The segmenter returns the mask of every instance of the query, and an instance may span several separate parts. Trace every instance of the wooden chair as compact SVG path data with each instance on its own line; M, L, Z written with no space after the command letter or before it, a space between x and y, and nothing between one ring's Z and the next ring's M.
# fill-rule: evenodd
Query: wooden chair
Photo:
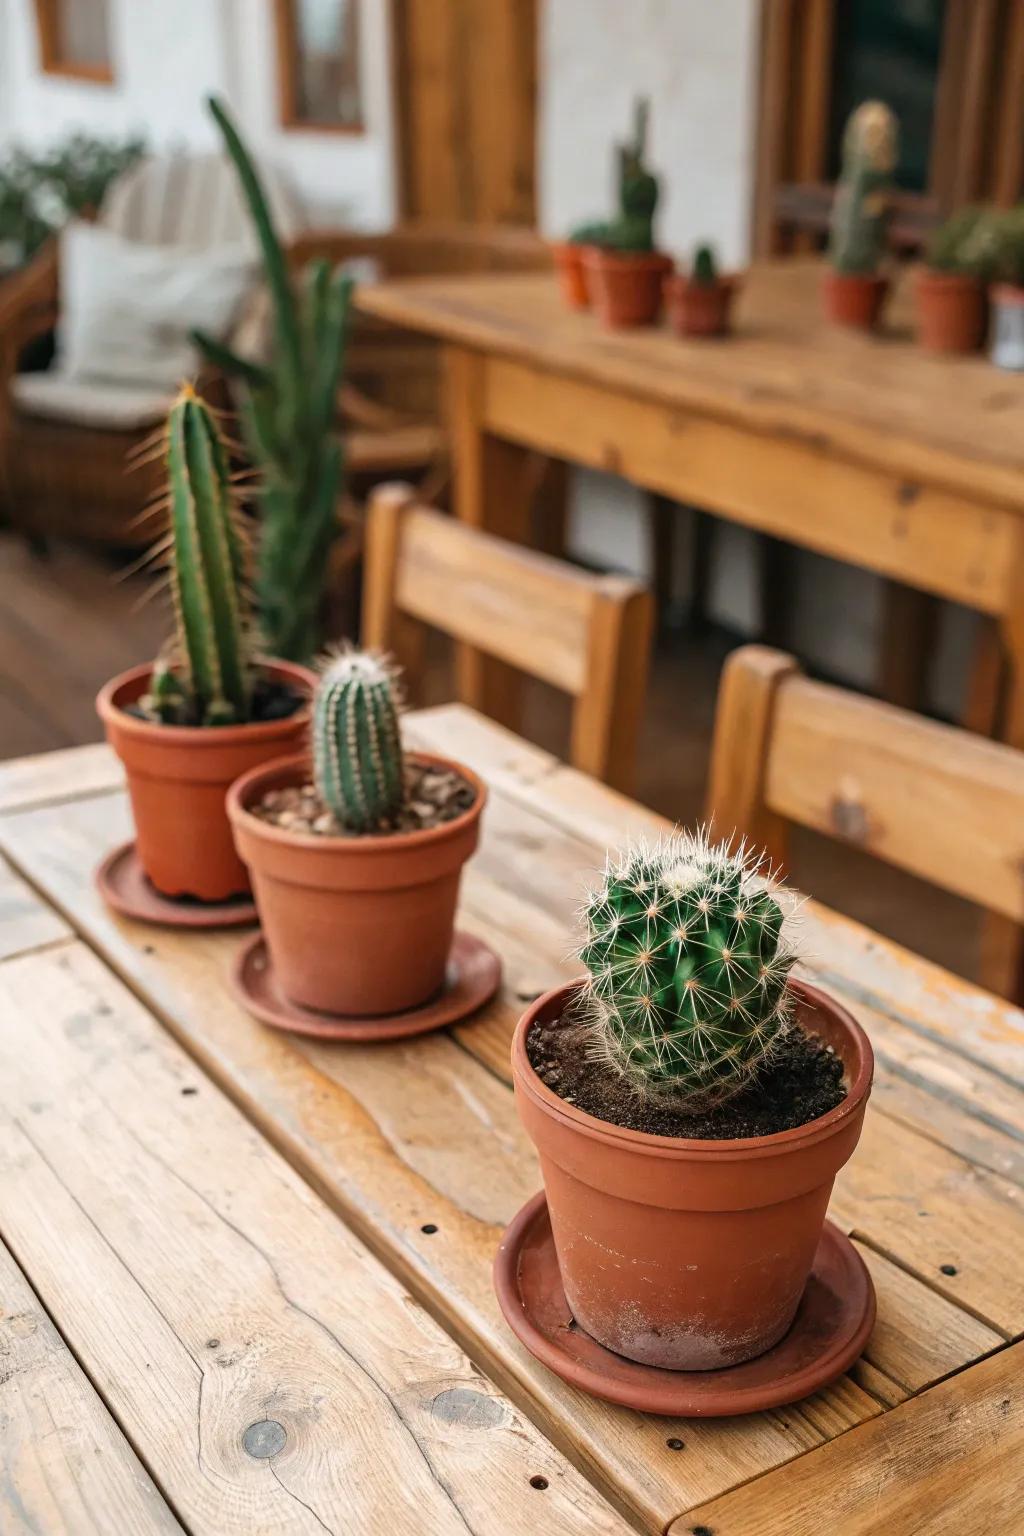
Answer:
M987 984L1020 997L1020 925L1024 923L1024 753L847 690L807 679L792 656L755 645L740 648L728 658L720 684L709 781L708 810L720 835L743 834L785 865L787 824L793 822L848 843L987 909L1015 941L1001 946L1004 959L1012 952L1013 965L986 975Z
M548 682L574 698L570 758L576 767L618 787L626 787L633 772L638 728L645 700L653 615L651 595L640 583L623 577L591 575L550 556L507 543L417 503L411 487L386 484L373 493L368 511L363 597L363 638L366 645L403 651L410 619L420 633L424 625L440 630L519 671Z

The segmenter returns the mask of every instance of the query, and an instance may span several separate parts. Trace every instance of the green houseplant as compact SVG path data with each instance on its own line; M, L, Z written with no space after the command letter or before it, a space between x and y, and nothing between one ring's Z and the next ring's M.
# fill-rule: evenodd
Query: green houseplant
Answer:
M247 448L260 476L261 533L255 582L261 632L269 653L298 662L308 662L319 646L321 612L330 546L338 530L337 511L344 480L343 448L335 423L335 400L343 368L353 281L342 273L332 273L327 261L312 261L298 285L292 279L259 176L238 131L222 103L213 98L208 104L239 177L261 248L274 321L274 344L269 362L245 358L200 331L194 338L210 362L236 380L242 395L242 422Z
M669 275L665 280L665 294L671 326L680 334L687 336L718 336L728 333L731 306L740 281L738 277L720 273L713 249L709 244L701 244L696 248L689 272Z
M999 367L1013 371L1024 371L1024 203L992 216L993 262L994 283L991 291L994 318L990 359Z
M50 235L55 234L72 216L97 210L109 185L145 152L145 140L138 136L110 140L76 132L40 154L15 145L0 159L0 269L15 267L28 260Z
M247 876L233 849L224 803L227 786L238 773L298 745L309 723L305 703L312 678L304 669L281 661L264 661L255 646L248 596L248 549L236 509L226 450L210 408L186 384L170 411L163 450L166 459L168 531L153 553L166 558L175 622L173 635L158 661L134 668L106 684L96 703L111 743L125 765L136 830L137 854L152 885L164 895L220 902L248 890Z
M794 979L784 894L760 876L756 859L710 845L707 838L674 835L655 847L640 845L613 859L584 906L580 957L589 975L540 998L521 1019L512 1047L516 1095L525 1127L538 1148L561 1280L575 1321L603 1346L641 1363L679 1370L704 1370L736 1363L765 1351L785 1333L793 1319L819 1243L833 1178L856 1146L871 1081L871 1046L849 1015L818 990ZM795 1087L798 1058L818 1085L809 1097Z
M927 247L924 264L916 277L917 337L925 349L937 352L967 353L977 350L983 341L986 323L986 284L992 274L995 250L991 215L984 208L968 207L955 213L934 232Z
M572 306L590 302L603 323L612 327L652 323L661 308L661 283L672 262L655 247L654 219L659 199L659 182L645 162L649 112L646 100L635 103L632 139L616 147L617 173L617 214L612 220L578 225L565 243L555 249L562 277L563 292Z
M882 102L868 101L858 107L849 118L843 135L842 166L833 204L824 292L826 314L837 324L866 330L876 326L888 287L888 280L881 269L885 255L886 232L891 206L892 180L898 153L898 127L893 113Z
M461 869L476 847L486 789L470 769L437 756L403 752L397 718L399 704L394 673L387 661L372 653L348 650L325 659L314 697L310 754L274 762L244 776L230 791L228 805L238 853L250 868L266 941L282 991L295 1006L339 1017L388 1016L418 1007L442 988L452 940Z

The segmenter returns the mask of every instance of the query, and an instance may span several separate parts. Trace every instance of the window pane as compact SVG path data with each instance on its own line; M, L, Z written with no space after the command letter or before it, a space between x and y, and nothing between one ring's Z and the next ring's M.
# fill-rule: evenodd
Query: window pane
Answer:
M111 63L110 54L108 0L61 0L59 16L61 58L65 63L107 68Z
M896 181L905 189L927 191L928 173L938 73L946 0L838 0L833 75L833 113L830 128L829 176L832 180L839 171L843 127L850 112L866 99L880 99L892 108L900 122L900 155Z
M298 116L302 121L347 126L360 126L362 115L358 62L357 0L295 0L297 91Z

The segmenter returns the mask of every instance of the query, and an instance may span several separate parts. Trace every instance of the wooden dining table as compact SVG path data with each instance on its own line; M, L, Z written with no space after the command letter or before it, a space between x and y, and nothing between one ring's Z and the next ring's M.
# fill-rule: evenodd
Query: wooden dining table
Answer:
M577 968L568 956L573 907L608 845L664 828L659 818L463 706L410 713L407 741L466 761L490 785L481 846L465 875L458 923L499 950L505 970L501 993L473 1019L435 1034L388 1045L329 1045L264 1028L233 1002L225 982L242 935L143 926L109 912L92 885L96 861L131 831L120 767L104 745L0 764L0 1312L0 1530L5 1536L322 1533L667 1533L678 1536L1012 1536L1023 1528L1024 1426L1024 1015L811 900L802 911L803 970L854 1010L877 1052L876 1081L860 1148L838 1179L830 1212L864 1256L878 1295L878 1321L861 1360L842 1378L803 1403L731 1420L646 1417L581 1394L535 1361L506 1328L492 1290L491 1265L503 1226L539 1187L538 1165L515 1113L508 1063L511 1030L524 1003Z

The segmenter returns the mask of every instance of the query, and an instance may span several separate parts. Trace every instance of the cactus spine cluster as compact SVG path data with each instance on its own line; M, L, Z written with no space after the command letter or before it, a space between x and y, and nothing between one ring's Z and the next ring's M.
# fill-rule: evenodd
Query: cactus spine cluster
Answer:
M638 99L634 105L634 126L632 140L616 146L618 214L613 220L580 225L570 234L571 243L596 245L624 252L649 253L655 250L653 224L659 198L659 182L645 162L649 107L646 99Z
M788 1023L787 977L795 958L783 938L784 913L779 901L758 874L759 862L742 849L734 856L705 837L676 834L654 847L636 846L608 864L604 878L588 899L583 912L584 939L579 956L590 972L583 999L594 1053L629 1080L641 1097L681 1101L694 1108L719 1103L739 1090L766 1060Z
M354 832L371 832L396 820L404 800L404 775L394 671L384 659L372 653L347 650L329 659L323 670L313 703L313 755L314 783L322 801L342 826Z
M144 707L163 722L211 726L243 723L249 718L251 683L249 658L245 541L237 522L226 452L210 410L187 384L172 405L167 424L166 457L170 530L164 546L168 553L176 632L170 660L157 663Z
M208 103L237 171L260 244L273 310L276 337L270 364L245 359L215 339L197 331L194 338L212 364L240 382L243 394L242 420L247 446L261 476L262 525L256 585L262 636L268 654L306 663L317 649L329 550L337 529L337 507L343 484L343 453L335 422L336 396L343 365L353 281L321 260L310 263L303 277L300 296L295 289L259 176L235 127L220 101Z
M882 102L870 101L862 104L851 115L844 130L841 171L832 211L829 253L831 262L839 272L850 274L874 274L884 256L886 228L890 211L892 179L897 159L898 129L894 114Z

